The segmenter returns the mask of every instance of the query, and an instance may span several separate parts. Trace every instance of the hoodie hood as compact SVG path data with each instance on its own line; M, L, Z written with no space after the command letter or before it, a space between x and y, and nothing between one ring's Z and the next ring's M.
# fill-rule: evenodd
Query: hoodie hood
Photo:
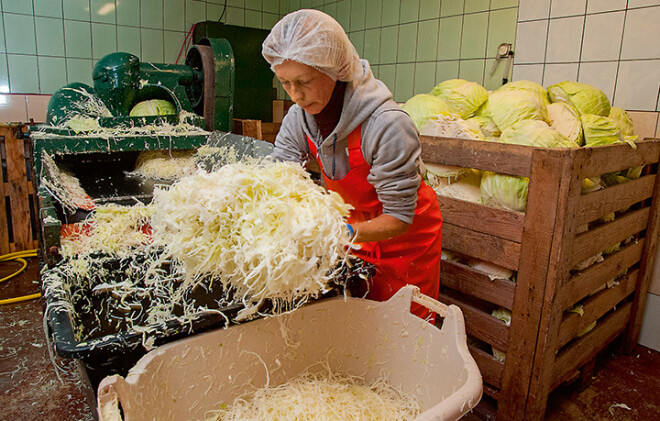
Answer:
M347 84L344 96L343 105L340 119L336 127L326 139L322 139L314 117L295 105L293 110L304 123L303 128L306 134L317 146L321 146L325 141L331 141L336 133L337 139L343 139L375 112L381 106L392 99L392 94L384 83L374 77L368 62L360 59L362 66L362 72L360 76Z

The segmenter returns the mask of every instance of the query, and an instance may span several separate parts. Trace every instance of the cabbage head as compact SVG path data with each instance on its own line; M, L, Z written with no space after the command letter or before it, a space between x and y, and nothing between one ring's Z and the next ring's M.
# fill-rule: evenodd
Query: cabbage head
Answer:
M430 136L478 140L484 140L484 136L478 124L469 120L465 120L453 114L440 113L428 119L420 130L420 134Z
M504 130L500 138L500 142L510 144L514 144L548 148L563 148L578 147L578 144L568 139L542 121L532 120L527 120L516 123L508 129Z
M638 136L634 134L634 125L632 119L625 109L617 107L612 107L610 111L610 118L614 119L620 129L625 141L630 144L634 143L638 140Z
M435 86L431 94L445 101L449 106L452 112L459 115L465 119L471 116L488 98L488 92L484 87L477 83L461 79L450 79Z
M615 120L610 118L591 114L583 114L581 118L585 142L584 146L588 147L618 143L624 140L620 129Z
M529 184L529 179L525 177L507 175L490 172L484 172L482 176L480 186L481 200L485 205L523 212L525 211Z
M469 123L473 123L479 126L484 137L493 137L500 136L501 132L499 128L491 118L487 116L475 116L465 120Z
M166 100L154 99L140 102L133 107L129 114L132 117L153 116L172 115L176 115L177 113L176 109L172 103Z
M530 81L526 80L516 81L510 82L500 87L498 90L522 90L537 96L539 100L547 105L550 103L549 97L547 92L545 88L541 85L535 82Z
M582 125L579 114L573 107L565 103L558 102L556 103L549 104L547 108L548 112L548 120L550 127L556 130L564 136L579 145L583 145L583 140Z
M540 100L538 96L523 90L508 89L504 90L498 89L489 96L488 101L488 113L499 128L503 131L520 121L527 120L547 120L547 109L545 104Z
M551 102L563 102L573 106L578 110L580 114L592 114L605 117L609 115L611 106L607 96L599 89L593 86L578 82L568 81L564 81L551 86L547 89Z
M452 111L445 101L435 96L428 94L418 94L407 100L402 107L405 112L409 114L418 130L427 122L429 118L440 113L448 113Z

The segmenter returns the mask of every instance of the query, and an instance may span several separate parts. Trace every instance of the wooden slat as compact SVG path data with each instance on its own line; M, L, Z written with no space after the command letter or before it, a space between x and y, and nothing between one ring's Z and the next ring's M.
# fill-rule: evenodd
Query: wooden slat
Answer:
M509 280L503 279L496 279L492 280L484 274L459 263L447 261L443 261L441 269L441 286L448 287L509 309L513 307L513 300L515 288L515 283Z
M613 279L618 275L623 273L640 260L645 239L641 239L636 242L630 243L612 255L606 256L604 261L593 265L581 272L570 278L562 288L557 299L558 306L563 310L568 308L588 295L601 285Z
M475 361L476 362L484 382L489 384L498 389L500 388L501 375L504 367L503 363L495 359L491 354L473 346L469 346L469 350Z
M1 127L0 131L5 137L6 162L7 166L8 188L6 192L10 199L13 236L13 248L9 251L18 251L31 249L33 244L30 221L29 194L26 171L25 148L23 139L18 139L15 135L16 131L20 132L21 128L9 127Z
M584 260L597 254L634 234L638 233L646 228L648 221L650 208L643 208L628 213L615 219L615 220L576 236L573 243L572 252L569 259L569 266L573 267Z
M656 179L653 198L651 205L651 211L649 215L648 225L646 229L646 239L639 268L640 272L637 282L636 293L634 297L631 310L631 314L625 340L624 349L629 353L636 346L642 323L649 285L651 281L656 253L658 238L660 227L660 172Z
M454 304L460 307L465 319L466 332L471 335L487 343L506 353L508 347L507 345L509 333L509 328L501 321L491 316L460 300L453 298L441 293L438 300L447 304Z
M524 213L500 209L438 195L438 201L441 209L444 222L475 231L496 236L516 242L520 243L522 236L522 230L524 219Z
M517 271L519 262L521 245L518 243L456 226L445 221L443 225L442 245L444 249L456 252L472 257L489 262L494 262L498 265L512 270Z
M560 334L558 347L559 349L576 337L578 333L582 331L594 321L599 319L634 291L638 275L638 270L633 270L630 275L620 279L620 284L610 288L606 288L587 300L583 305L583 316L570 312L566 312L560 328Z
M576 200L570 200L580 193L583 180L574 178L575 168L580 165L575 160L575 150L569 150L567 154L559 156L551 153L538 154L545 159L537 161L535 153L534 167L538 166L538 170L532 172L525 229L525 235L529 230L535 233L527 242L523 237L524 252L527 247L534 249L536 242L542 241L543 248L532 254L524 254L521 258L521 269L518 275L518 284L512 317L511 346L514 346L514 338L521 337L533 341L525 350L514 354L517 358L516 365L521 366L532 364L531 372L523 379L528 382L528 394L522 406L524 412L516 414L516 419L542 419L546 406L548 394L548 384L554 359L553 347L562 313L554 309L555 296L564 274L563 261L572 237L569 235L574 224ZM516 330L516 314L525 312L529 313L527 330ZM538 228L530 218L533 215L542 222ZM529 268L535 268L533 274L528 273ZM503 391L508 384L503 380Z
M590 332L577 340L558 355L554 364L550 389L551 391L560 384L576 369L581 366L595 356L610 343L625 329L627 321L630 315L631 303L626 303L604 319Z
M635 180L590 193L581 196L575 225L579 226L598 219L608 214L628 207L652 196L656 177L655 175L648 175Z
M420 136L422 147L422 159L427 162L493 171L501 173L528 177L530 173L532 152L537 149L528 146L512 145L505 145L500 143L469 140Z
M632 167L658 162L660 155L660 151L658 147L659 140L644 140L637 143L635 149L631 148L628 144L618 144L587 148L580 148L579 153L584 162L578 174L581 178L597 176L608 173Z

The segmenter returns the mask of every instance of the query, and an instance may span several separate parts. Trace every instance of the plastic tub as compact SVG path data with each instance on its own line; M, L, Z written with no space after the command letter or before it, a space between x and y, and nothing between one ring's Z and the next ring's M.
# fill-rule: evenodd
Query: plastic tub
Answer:
M423 409L417 420L457 420L477 404L482 394L482 379L476 364L468 351L462 313L457 306L446 306L420 293L416 287L407 286L385 303L363 299L338 297L310 304L285 315L266 318L172 342L149 352L130 370L126 378L116 375L107 377L100 383L97 396L100 421L133 420L166 420L203 419L208 411L230 403L238 396L254 388L285 383L326 358L333 372L342 372L372 380L385 375L389 382L403 391L417 397ZM438 313L442 319L442 327L438 328L410 313L411 302L416 302Z

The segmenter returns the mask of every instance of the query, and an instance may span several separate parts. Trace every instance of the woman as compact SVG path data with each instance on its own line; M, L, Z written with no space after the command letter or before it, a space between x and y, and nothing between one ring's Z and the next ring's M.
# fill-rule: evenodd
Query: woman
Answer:
M437 298L439 287L442 218L434 191L423 182L421 175L420 143L416 129L410 117L392 100L392 95L383 82L374 78L367 61L360 59L341 26L330 16L316 10L300 10L286 16L275 25L263 44L262 53L286 91L295 103L285 117L275 142L274 158L304 163L316 157L321 167L326 187L337 192L354 207L349 218L348 233L361 248L353 254L375 265L377 272L372 281L367 298L385 301L406 284L417 285L424 294ZM424 319L429 313L420 306L413 305L413 312Z

